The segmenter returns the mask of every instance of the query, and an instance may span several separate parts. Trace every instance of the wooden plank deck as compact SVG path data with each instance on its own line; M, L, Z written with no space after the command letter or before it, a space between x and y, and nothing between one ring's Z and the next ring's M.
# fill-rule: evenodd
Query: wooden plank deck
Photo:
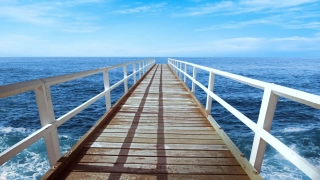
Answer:
M131 88L127 96L125 96L116 104L116 108L101 120L59 161L56 166L49 170L42 178L55 179L242 179L250 179L224 142L209 122L199 104L189 93L178 78L172 73L167 65L156 65L151 70L137 85Z

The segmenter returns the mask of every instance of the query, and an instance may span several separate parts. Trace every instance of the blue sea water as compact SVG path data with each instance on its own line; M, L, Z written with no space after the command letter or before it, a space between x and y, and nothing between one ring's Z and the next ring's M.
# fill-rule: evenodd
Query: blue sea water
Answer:
M183 60L256 79L277 84L320 95L320 59L286 58L190 58L183 57L175 59ZM275 115L271 130L271 134L295 151L316 167L320 168L320 111L316 109L283 98L279 98ZM145 58L77 58L0 58L0 86L23 81L59 75L82 71ZM0 153L5 150L41 127L34 93L30 91L16 96L0 99ZM103 79L102 74L95 75L75 80L52 86L51 91L56 119L71 110L103 90ZM39 179L49 168L44 141L41 139L34 144L0 167L0 179ZM215 76L214 92L222 98L256 123L258 117L263 91L219 76ZM105 100L102 98L58 128L61 149L64 154L105 112ZM254 133L214 100L211 113L225 131L244 154L249 159ZM310 179L268 145L261 174L266 179ZM122 68L110 71L111 84L117 83L123 76ZM111 92L113 104L124 94L122 85ZM206 85L208 81L208 73L200 70L197 73L197 80ZM197 98L205 105L207 95L197 86L196 91ZM167 63L167 58L156 58L157 63ZM133 79L129 79L129 86L133 84ZM132 66L127 69L132 73ZM188 71L190 75L192 71L190 67ZM190 80L186 83L191 86Z

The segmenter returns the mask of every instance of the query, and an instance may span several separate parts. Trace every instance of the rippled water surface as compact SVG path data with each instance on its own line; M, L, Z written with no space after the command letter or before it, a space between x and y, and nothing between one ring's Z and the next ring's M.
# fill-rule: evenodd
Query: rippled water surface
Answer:
M245 76L293 88L315 94L320 96L320 59L282 58L184 58L179 59ZM312 164L320 168L320 111L310 107L279 97L277 107L271 130L271 133L296 152L306 159ZM135 60L140 60L145 58L0 58L0 85L4 85L29 80L77 72ZM30 91L16 96L0 99L0 153L5 150L41 127L34 93ZM102 74L95 75L75 80L52 86L51 91L56 119L71 110L103 90L103 79ZM39 179L49 167L43 138L41 139L5 164L0 167L0 179ZM258 117L263 91L219 76L215 76L214 92L222 98L256 123ZM61 149L64 154L105 112L105 100L102 98L58 128ZM249 158L254 134L235 117L216 102L213 102L211 113L243 153ZM268 145L262 170L262 176L268 179L309 179L305 175ZM110 71L110 79L112 85L123 78L122 68ZM123 84L111 92L113 104L123 95ZM196 78L207 86L208 78L208 73L198 70ZM197 97L204 105L206 100L206 94L197 87L196 92ZM156 58L157 63L167 63L167 58ZM132 72L132 66L128 66L128 72ZM133 79L129 79L129 86L133 84ZM188 71L191 75L192 69L188 67ZM189 86L192 82L186 81Z

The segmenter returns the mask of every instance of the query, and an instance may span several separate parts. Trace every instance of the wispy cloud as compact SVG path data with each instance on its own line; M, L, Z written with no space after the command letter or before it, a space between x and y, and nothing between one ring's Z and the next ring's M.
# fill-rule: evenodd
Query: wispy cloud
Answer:
M15 1L4 3L4 5L0 7L0 17L7 21L21 22L26 23L53 28L68 32L71 29L75 29L71 32L91 32L94 30L100 29L100 27L88 26L95 18L91 15L65 10L68 8L80 5L91 3L98 3L101 1L95 0L77 0L79 1L72 0L67 1L41 2L36 3L33 1L23 1L19 2Z
M253 6L260 7L264 9L269 8L273 9L280 8L289 7L298 6L304 4L315 2L318 0L289 0L291 1L283 0L278 1L270 0L242 0L238 3L241 4L251 6Z
M263 0L259 1L255 0L243 0L238 3L239 7L235 7L233 2L230 7L234 11L228 10L224 12L219 12L212 13L217 16L232 17L238 14L245 13L246 18L242 18L241 21L230 21L225 23L219 24L217 23L211 26L196 29L196 31L206 31L224 29L237 29L245 27L252 25L269 25L282 27L284 29L311 29L320 30L320 20L319 22L320 14L317 12L320 7L320 3L318 3L314 0L299 0L282 2L276 3L273 1Z
M229 38L198 43L182 43L178 44L174 43L163 46L156 47L152 46L140 46L136 47L131 45L124 45L121 43L107 43L99 41L76 43L70 42L62 44L28 36L15 34L0 38L0 55L31 56L118 56L124 54L128 56L137 56L146 55L155 56L172 55L176 56L183 55L196 55L223 56L247 54L254 54L259 57L259 53L277 53L316 52L320 52L320 36L308 37L300 36L296 36L276 38L250 37ZM36 47L33 45L37 44Z
M275 22L268 19L256 19L254 20L238 22L232 22L225 24L216 25L205 28L201 28L196 30L197 31L208 31L212 30L229 29L236 29L244 27L249 25L258 24L275 24Z
M272 38L240 37L242 38L231 38L218 40L193 44L171 44L164 48L150 51L161 54L169 54L176 55L187 54L191 54L215 56L221 56L240 55L244 54L246 55L255 54L255 56L260 56L263 54L271 54L286 53L309 52L320 52L320 46L316 45L320 43L320 37L311 37L313 38L295 36L294 37Z
M283 28L286 29L311 29L320 30L320 21L308 22L296 20L292 20L292 18L284 16L271 16L264 18L260 19L256 19L245 21L235 22L231 22L223 24L217 24L212 26L196 29L196 31L207 31L225 29L237 29L252 25L262 25L260 24L278 26ZM300 17L301 18L296 18L298 19L302 18Z
M306 22L308 23L299 21L297 22L293 22L289 24L284 25L285 28L292 29L315 29L320 30L320 22Z
M145 5L129 8L114 11L115 14L131 14L144 12L151 11L156 11L160 10L157 8L161 8L165 6L166 4L164 1L163 3L151 4Z
M216 3L206 3L201 5L197 7L190 8L189 7L188 12L180 14L180 16L197 16L210 14L217 15L223 15L238 14L254 12L269 11L285 9L288 10L300 10L298 9L293 9L296 7L302 5L311 4L309 3L317 2L317 0L295 0L287 1L281 0L283 1L263 0L241 0L239 1L224 1Z

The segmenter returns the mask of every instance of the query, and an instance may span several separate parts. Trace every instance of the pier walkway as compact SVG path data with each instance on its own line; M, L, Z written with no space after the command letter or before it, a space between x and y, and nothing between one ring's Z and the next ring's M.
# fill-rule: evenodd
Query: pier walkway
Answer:
M320 110L320 96L275 84L261 81L203 66L183 61L168 58L168 64L155 64L155 59L150 59L128 62L86 71L5 85L0 87L0 99L34 90L40 120L41 128L37 130L4 151L0 153L0 165L4 164L28 147L43 138L45 144L49 162L51 167L41 179L107 179L111 180L144 179L212 179L224 180L235 179L262 179L260 175L267 143L311 179L320 179L320 169L309 162L270 133L271 127L279 96ZM60 117L56 119L51 94L51 86L96 74L103 75L104 90L88 100ZM263 95L258 120L252 120L217 95L214 90L214 84L215 74L249 86L263 90ZM106 106L106 112L71 149L62 156L57 128L101 98L105 98ZM245 156L236 146L211 115L211 108L213 99L220 104L253 132L254 136L249 161ZM110 92L123 84L125 94L112 106ZM119 68L123 70L123 78L110 86L110 70ZM196 86L207 95L205 107L194 96ZM207 72L209 76L207 87L197 80L197 70ZM128 88L128 78L134 79L132 87ZM186 85L187 79L191 81L191 91ZM118 70L116 76L121 75Z
M71 151L77 151L72 157L66 156L56 164L55 169L50 169L43 178L84 179L242 179L250 179L221 138L206 118L205 113L199 103L184 86L182 82L174 75L167 65L155 65L140 83L129 90L128 95L122 98L113 108L108 115L99 121L94 130L84 136L85 140L81 145L77 144Z

